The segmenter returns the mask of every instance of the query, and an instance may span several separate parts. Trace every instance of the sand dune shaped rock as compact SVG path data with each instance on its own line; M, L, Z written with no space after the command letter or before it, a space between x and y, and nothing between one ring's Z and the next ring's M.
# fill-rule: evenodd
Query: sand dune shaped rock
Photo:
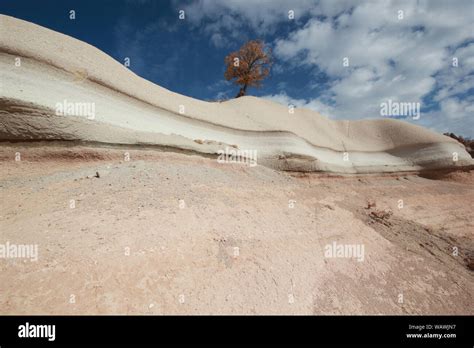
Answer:
M169 91L138 76L97 48L73 38L25 21L2 15L0 19L0 76L2 83L0 98L0 140L64 140L113 144L142 144L171 147L215 156L230 146L258 152L258 163L280 170L321 171L344 173L376 173L470 166L473 161L462 145L450 138L406 122L390 119L350 121L333 121L313 111L297 108L292 115L285 106L255 97L245 97L221 103L204 102Z

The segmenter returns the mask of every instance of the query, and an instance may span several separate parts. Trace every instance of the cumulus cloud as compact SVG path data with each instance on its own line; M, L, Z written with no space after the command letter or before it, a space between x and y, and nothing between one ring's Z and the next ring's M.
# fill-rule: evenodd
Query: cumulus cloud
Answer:
M258 1L252 0L196 0L182 6L187 14L190 21L195 24L204 25L208 28L210 27L214 30L221 30L225 29L230 30L237 29L245 25L247 25L258 32L263 33L273 29L276 24L283 21L289 21L289 11L293 11L295 20L309 14L313 13L318 2L315 0L301 0L297 1L279 0L262 0Z
M466 94L467 93L474 88L474 42L453 50L450 65L439 72L436 76L436 81L440 87L437 91L434 99L440 101L458 95ZM474 90L470 92L473 94Z
M469 0L448 2L433 1L403 2L368 1L354 4L336 1L320 1L317 12L321 16L308 21L305 26L290 33L287 37L276 40L274 51L278 58L286 61L290 64L316 66L330 77L323 95L315 96L314 101L331 100L331 117L348 119L380 116L380 103L389 99L404 102L420 102L423 108L424 98L433 93L440 108L434 112L426 112L418 122L435 127L432 120L445 124L454 118L472 126L472 100L458 99L457 95L471 91L474 86L474 79L472 75L473 45L465 45L474 39L472 29L474 25L473 2ZM453 67L451 59L456 56L460 62L458 68ZM444 115L444 121L440 122L441 114L449 112L452 116ZM473 127L467 130L472 137Z
M312 14L318 1L316 0L301 0L297 1L279 0L262 0L258 1L252 0L201 0L191 1L184 4L175 0L175 7L179 8L184 10L190 25L208 35L212 44L219 48L230 45L231 41L237 41L241 42L249 39L249 30L259 36L271 33L275 30L277 25L282 22L293 23L298 23L300 19ZM289 19L289 11L292 11L293 18Z

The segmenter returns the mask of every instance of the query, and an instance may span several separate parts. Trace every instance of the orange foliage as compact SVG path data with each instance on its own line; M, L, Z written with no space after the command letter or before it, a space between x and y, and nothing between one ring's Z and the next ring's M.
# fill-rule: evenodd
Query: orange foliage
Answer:
M242 86L236 98L245 95L248 86L260 87L263 79L269 75L271 63L271 48L266 48L263 42L259 40L254 40L246 43L237 51L231 53L225 58L226 70L224 75L227 81L235 79L234 83Z

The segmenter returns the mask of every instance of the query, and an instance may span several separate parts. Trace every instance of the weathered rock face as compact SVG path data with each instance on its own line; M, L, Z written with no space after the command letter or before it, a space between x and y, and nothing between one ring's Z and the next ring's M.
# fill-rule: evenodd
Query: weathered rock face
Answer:
M463 144L467 152L474 158L474 140L470 139L466 139L461 136L458 136L453 133L444 133L444 135L448 136L456 140L462 144Z
M243 97L222 103L205 102L174 93L141 78L96 48L73 38L21 20L6 16L0 16L0 76L3 83L0 96L0 140L75 140L83 142L119 144L143 144L181 149L214 156L230 148L236 149L238 157L244 158L247 153L258 153L258 163L280 170L307 171L321 171L343 173L376 173L471 166L474 162L461 144L455 140L409 123L390 119L351 121L333 121L310 110L298 109L290 115L287 107L254 97Z

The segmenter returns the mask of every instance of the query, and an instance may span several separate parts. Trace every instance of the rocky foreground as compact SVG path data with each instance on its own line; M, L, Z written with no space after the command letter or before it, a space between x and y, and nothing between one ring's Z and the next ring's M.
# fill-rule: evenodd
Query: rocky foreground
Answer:
M279 172L259 165L254 167L238 164L218 163L216 159L182 153L160 152L155 149L105 148L59 144L6 143L0 147L0 245L37 245L37 259L6 257L0 260L0 314L241 314L473 314L474 277L473 270L474 249L472 204L474 176L472 171L353 176L335 176Z

